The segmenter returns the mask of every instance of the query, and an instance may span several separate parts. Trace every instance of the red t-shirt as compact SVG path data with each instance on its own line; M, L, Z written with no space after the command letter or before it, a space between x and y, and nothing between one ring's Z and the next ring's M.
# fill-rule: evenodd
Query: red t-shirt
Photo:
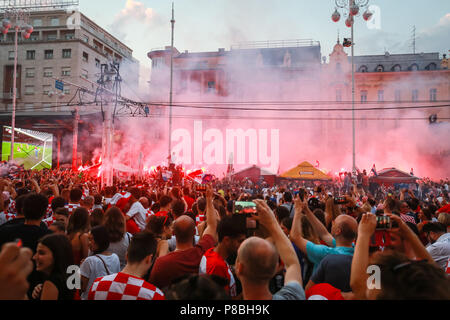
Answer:
M204 255L201 260L199 268L199 274L204 274L215 275L219 276L228 280L228 284L224 289L230 294L231 298L236 296L236 283L234 277L230 268L226 261L218 253L213 250L216 248L209 248Z
M158 211L156 214L155 212L155 216L160 217L166 217L168 215L168 211Z
M148 281L159 288L163 289L169 285L175 280L187 274L198 274L200 262L205 252L209 249L215 246L215 241L212 236L205 234L193 248L181 251L174 251L164 256L158 258L155 262Z
M195 200L189 196L186 195L184 196L183 197L186 202L188 207L187 210L187 211L192 209L192 207L195 202Z

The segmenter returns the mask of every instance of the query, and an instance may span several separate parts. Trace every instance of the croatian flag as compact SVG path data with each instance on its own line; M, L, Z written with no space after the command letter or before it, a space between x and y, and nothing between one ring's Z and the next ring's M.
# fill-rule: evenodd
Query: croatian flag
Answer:
M413 170L413 168L411 168L410 175L414 175Z
M316 166L314 167L319 168L320 164L318 160L316 160Z
M371 170L374 174L376 176L378 176L378 173L377 175L375 164L374 164Z

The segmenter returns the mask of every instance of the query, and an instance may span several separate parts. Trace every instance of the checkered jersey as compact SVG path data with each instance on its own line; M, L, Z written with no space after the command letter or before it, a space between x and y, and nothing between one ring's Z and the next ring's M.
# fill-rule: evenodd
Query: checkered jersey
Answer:
M65 208L67 208L69 212L69 215L71 215L75 210L76 209L81 206L79 205L81 204L74 204L70 203L66 205L65 204Z
M0 225L16 218L17 217L16 214L12 214L8 212L6 213L5 214L3 210L1 213L0 211Z
M214 251L214 247L207 250L203 256L200 263L199 268L199 274L204 274L215 275L219 276L228 280L228 283L225 289L230 295L231 297L235 297L237 295L236 288L236 283L232 271L227 263L218 253Z
M46 211L46 218L48 218L52 217L53 213L52 209L51 204L49 204Z
M411 216L404 214L400 214L400 218L405 222L410 222L414 224L416 224L415 219Z
M17 213L16 207L16 203L15 200L11 199L10 198L10 203L8 209L8 213L11 214L16 215Z
M88 294L88 300L165 300L163 292L156 287L142 279L131 275L120 272L118 273L109 275L96 279L92 285Z

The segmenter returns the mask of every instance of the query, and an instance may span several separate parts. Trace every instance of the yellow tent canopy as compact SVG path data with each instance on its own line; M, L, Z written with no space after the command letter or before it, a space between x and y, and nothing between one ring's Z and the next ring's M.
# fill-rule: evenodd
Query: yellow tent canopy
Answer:
M286 178L304 180L333 180L329 176L323 173L323 172L316 168L311 164L305 161L294 168L293 168L286 172L280 175L281 178Z

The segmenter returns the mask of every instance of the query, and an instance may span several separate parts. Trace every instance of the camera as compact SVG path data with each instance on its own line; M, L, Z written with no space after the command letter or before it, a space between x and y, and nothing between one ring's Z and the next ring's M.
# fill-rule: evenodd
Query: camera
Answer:
M252 218L252 216L257 214L256 204L252 202L240 201L235 201L233 205L233 211L234 218L238 220L247 230L254 230L258 229L259 225L258 221Z

